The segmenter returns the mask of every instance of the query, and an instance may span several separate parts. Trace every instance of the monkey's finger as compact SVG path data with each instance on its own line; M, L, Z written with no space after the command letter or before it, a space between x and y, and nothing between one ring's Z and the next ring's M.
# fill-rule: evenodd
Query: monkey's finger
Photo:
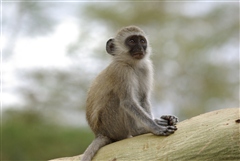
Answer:
M162 115L160 118L167 120L171 119L170 118L170 115Z
M176 116L170 115L165 115L161 116L161 119L168 120L168 125L176 125L178 121L178 118Z
M169 125L176 125L178 121L178 119L176 118L172 118L174 119L171 119L168 121Z
M167 120L174 120L178 122L178 118L176 116L170 115L164 115L159 118L161 118Z
M165 133L171 135L169 134L173 134L176 130L177 129L174 129L170 128L172 129L167 129L165 132Z
M156 134L154 135L163 136L167 136L175 132L169 131L161 131Z
M153 120L159 125L164 126L168 126L169 124L168 125L168 120L158 119Z
M176 131L172 130L165 130L165 131L160 133L159 135L162 136L167 136L172 134Z
M170 131L165 132L166 137L167 136L172 134L176 131L172 130L173 131L168 130Z
M168 126L167 129L176 131L177 129L177 127L175 126Z

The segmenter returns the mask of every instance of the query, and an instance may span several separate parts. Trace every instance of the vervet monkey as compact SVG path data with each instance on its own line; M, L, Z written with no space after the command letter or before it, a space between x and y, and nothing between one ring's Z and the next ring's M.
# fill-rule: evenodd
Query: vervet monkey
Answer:
M179 121L175 116L167 115L163 116L159 119L153 119L151 112L149 99L152 86L153 74L152 63L149 58L151 52L148 40L145 33L139 28L134 26L130 26L121 29L114 38L107 40L106 47L107 53L113 56L111 64L106 69L101 72L93 82L89 90L86 103L86 117L89 124L96 137L84 153L81 161L90 161L98 150L102 147L110 143L131 137L151 132L155 135L160 135L167 136L174 133L177 129L175 125Z

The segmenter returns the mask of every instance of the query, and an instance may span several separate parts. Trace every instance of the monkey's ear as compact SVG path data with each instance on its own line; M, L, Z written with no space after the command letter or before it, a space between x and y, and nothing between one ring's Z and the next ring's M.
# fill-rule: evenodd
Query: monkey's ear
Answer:
M109 39L106 44L106 50L109 54L114 56L115 54L114 55L115 48L114 39Z

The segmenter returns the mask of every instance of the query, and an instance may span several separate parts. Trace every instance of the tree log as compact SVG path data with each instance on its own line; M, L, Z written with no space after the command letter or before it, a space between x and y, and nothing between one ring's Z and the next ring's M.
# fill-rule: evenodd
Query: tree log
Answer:
M233 160L240 161L240 108L227 108L203 114L181 122L177 125L178 129L175 133L167 137L161 136L154 136L152 133L130 138L110 144L101 148L93 159L93 161L182 161L210 161ZM50 160L53 161L79 161L82 155L71 157Z

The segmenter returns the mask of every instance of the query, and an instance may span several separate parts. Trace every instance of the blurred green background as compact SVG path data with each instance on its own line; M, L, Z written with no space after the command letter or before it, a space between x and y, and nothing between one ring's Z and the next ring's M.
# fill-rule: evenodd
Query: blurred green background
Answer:
M2 49L2 77L1 140L1 161L30 160L45 160L82 154L94 137L85 120L85 105L86 93L90 83L97 74L107 66L110 61L110 57L105 51L105 42L114 35L119 28L130 25L136 25L142 28L148 35L153 52L152 57L155 70L155 82L152 97L153 113L155 117L165 114L173 114L178 116L181 121L206 112L224 108L239 107L239 2L210 2L198 1L186 2L180 1L169 2L165 1L157 2L137 1L126 2L121 1L115 2L92 1L78 2L61 2L55 1L50 2L36 1L2 2L2 35L1 39Z

